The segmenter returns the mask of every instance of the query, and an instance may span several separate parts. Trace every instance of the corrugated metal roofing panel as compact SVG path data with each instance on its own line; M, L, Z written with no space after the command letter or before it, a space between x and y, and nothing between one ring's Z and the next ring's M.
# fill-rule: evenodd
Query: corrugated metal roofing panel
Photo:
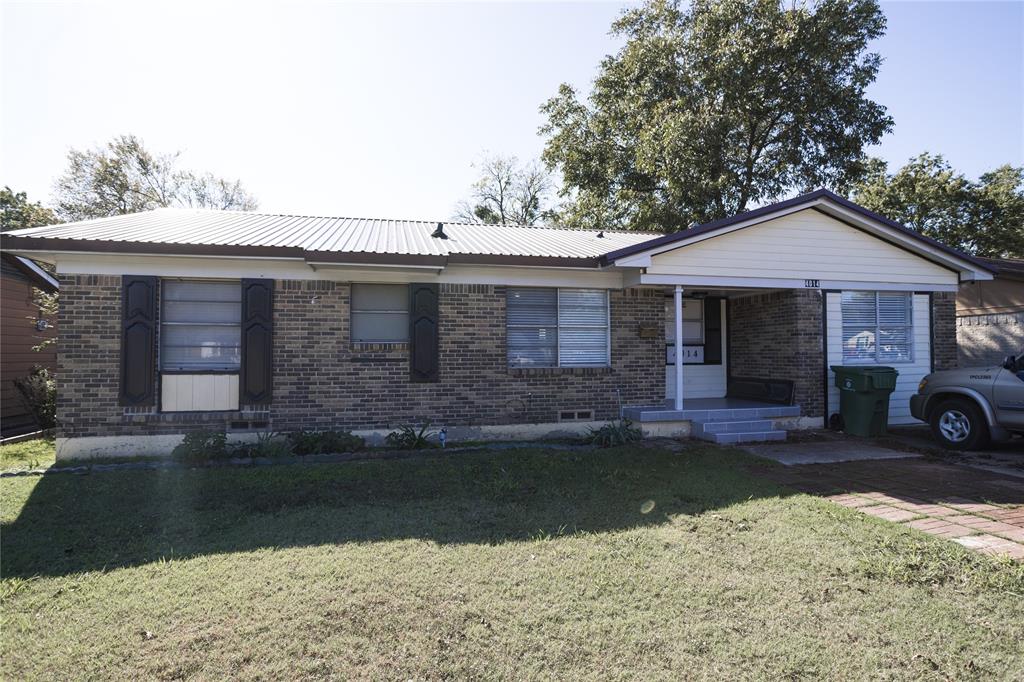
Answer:
M185 209L162 209L153 211L9 232L9 236L92 241L185 245L298 248L308 252L391 254L430 256L471 255L571 258L590 258L650 240L655 236L648 233L604 232L600 238L597 232L554 228L471 224L444 222L443 228L449 239L431 237L438 223L430 221L342 218Z

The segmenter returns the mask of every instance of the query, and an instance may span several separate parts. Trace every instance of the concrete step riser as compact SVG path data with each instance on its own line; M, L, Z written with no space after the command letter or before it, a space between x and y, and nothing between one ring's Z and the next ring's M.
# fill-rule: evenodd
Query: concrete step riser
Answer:
M774 422L770 420L759 420L755 421L722 421L694 422L694 428L704 433L741 433L764 432L774 430Z
M731 444L757 442L778 441L784 441L786 438L786 431L770 431L743 433L726 433L694 434L700 439L719 444Z

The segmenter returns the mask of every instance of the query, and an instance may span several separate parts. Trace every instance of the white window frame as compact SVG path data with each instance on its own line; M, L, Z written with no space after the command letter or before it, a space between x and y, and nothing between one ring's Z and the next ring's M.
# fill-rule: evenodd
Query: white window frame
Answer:
M607 368L611 366L611 325L609 293L607 289L603 289L580 287L521 287L515 286L508 289L543 289L555 291L555 335L556 364L549 366L545 365L537 368L543 369L562 368ZM575 365L563 364L561 354L562 329L598 329L603 327L605 331L605 361L603 365ZM605 325L599 326L561 325L561 291L601 291L604 295ZM509 324L506 311L506 366L510 369L527 369L509 364L508 347L508 329L512 328L531 329L537 328L536 325L515 325ZM506 293L506 307L508 298Z
M158 351L158 365L160 374L238 374L241 369L241 359L236 365L229 368L221 367L217 368L195 367L190 368L181 366L169 367L165 365L165 342L166 336L165 329L169 326L212 326L237 327L239 331L239 350L241 354L242 307L241 302L241 280L206 279L162 278L160 282L160 309ZM198 322L168 322L166 312L167 303L169 299L164 295L166 282L205 284L228 284L236 286L239 292L238 315L238 323ZM200 303L204 301L194 301Z
M872 293L875 299L874 309L875 313L874 338L874 354L872 358L856 359L845 357L845 346L846 342L845 323L843 308L843 292L840 293L840 336L842 340L840 351L843 355L842 361L843 365L874 365L882 363L889 364L911 364L915 362L914 315L914 295L910 292L876 291L859 291L850 293ZM879 357L881 328L896 328L901 326L895 325L879 325L879 294L892 295L901 294L905 296L907 301L907 316L905 325L908 347L908 357L904 360L883 359Z
M351 342L355 344L401 344L410 342L410 337L408 321L411 314L408 296L408 286L403 284L376 282L352 282L350 288L350 294L349 331ZM405 315L407 321L404 338L400 340L392 339L356 339L354 319L358 313L371 314L386 314ZM376 286L399 287L406 287L405 310L389 309L355 309L355 287L372 287Z

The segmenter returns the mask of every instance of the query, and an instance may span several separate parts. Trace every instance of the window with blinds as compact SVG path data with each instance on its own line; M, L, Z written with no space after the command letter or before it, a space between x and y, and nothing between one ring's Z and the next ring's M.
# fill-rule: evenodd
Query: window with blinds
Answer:
M353 284L351 288L351 338L353 342L386 343L409 342L409 289L407 285L375 284Z
M846 291L842 293L841 303L843 346L843 358L845 362L876 362L887 363L912 361L912 296L905 292L874 292Z
M608 296L605 290L537 288L509 288L507 295L507 337L508 363L510 367L597 367L610 365Z
M219 282L163 280L161 287L162 312L161 316L160 353L161 369L167 371L238 371L241 358L241 287L239 282Z

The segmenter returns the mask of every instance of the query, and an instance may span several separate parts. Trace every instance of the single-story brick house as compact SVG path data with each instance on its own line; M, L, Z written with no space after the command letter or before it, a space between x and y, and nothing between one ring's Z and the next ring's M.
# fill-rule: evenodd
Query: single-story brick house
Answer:
M908 398L924 373L956 364L955 298L960 283L993 278L986 265L823 190L670 235L166 209L3 234L4 250L56 264L61 286L59 357L59 456L167 451L189 430L216 427L230 430L347 428L377 436L398 426L427 420L453 437L523 437L572 431L626 414L650 433L688 434L722 442L783 438L785 428L824 425L838 406L828 366L849 363L889 364L901 371L890 420L909 422Z

